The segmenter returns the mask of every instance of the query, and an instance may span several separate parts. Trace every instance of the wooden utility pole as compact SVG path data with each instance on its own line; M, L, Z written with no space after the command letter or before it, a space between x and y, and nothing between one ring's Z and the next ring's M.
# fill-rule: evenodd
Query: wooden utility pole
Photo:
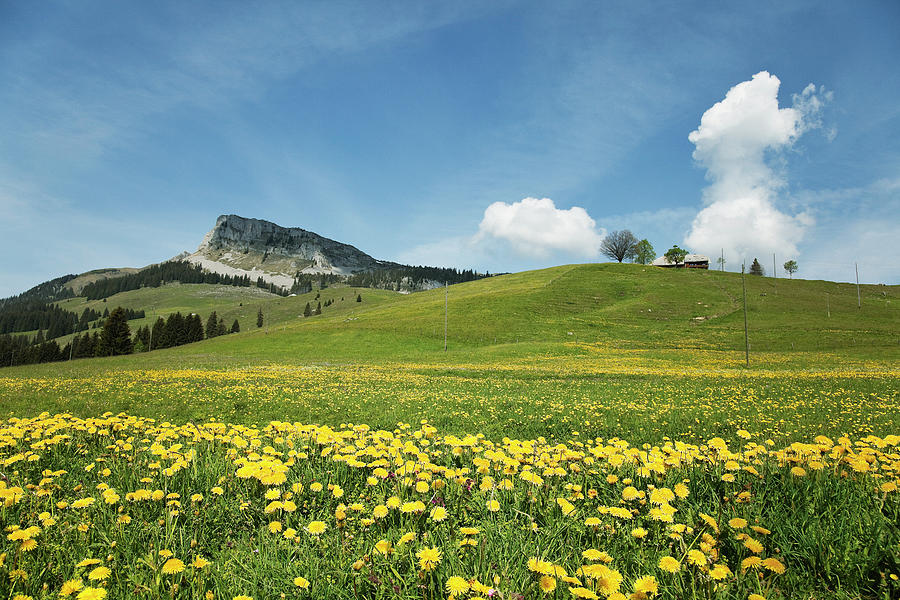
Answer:
M861 309L861 301L860 290L858 274L858 263L855 263L856 279L856 283L858 299L858 309Z
M777 274L776 259L776 255L777 254L773 253L773 276L776 280L777 278Z
M830 294L826 294L826 305L827 317L830 318Z
M445 316L444 339L444 351L447 352L447 341L448 319L448 285L445 280Z
M743 301L744 322L745 336L745 362L747 367L749 367L749 347L748 324L747 312L745 278L745 269L743 264L742 266L742 279Z

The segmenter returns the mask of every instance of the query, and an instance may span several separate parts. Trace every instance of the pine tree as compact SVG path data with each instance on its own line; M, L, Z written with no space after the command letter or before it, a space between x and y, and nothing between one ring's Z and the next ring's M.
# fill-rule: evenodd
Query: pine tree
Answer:
M361 294L358 294L356 301L357 302L362 302Z
M240 332L240 328L239 323L237 319L235 319L231 327L230 332L231 333L236 333Z
M315 310L314 314L319 315L321 314L322 308L321 302L319 302L317 303L317 307Z
M260 307L258 311L257 317L257 321L256 323L258 328L260 328L263 326L264 318L263 313L261 307Z
M753 262L750 267L749 274L753 275L764 276L764 270L762 266L756 258L754 258Z
M217 326L217 335L221 336L226 334L228 330L227 331L226 326L223 318L220 317Z
M126 354L130 354L133 349L130 330L127 321L124 308L117 307L110 313L109 317L103 327L102 333L100 337L100 344L98 352L99 356L108 356Z
M200 315L193 313L188 317L187 326L189 342L193 342L202 341L204 338L204 328Z
M157 349L166 347L165 342L165 322L162 317L158 317L157 321L154 323L148 345L149 350Z
M209 339L216 337L218 334L218 316L214 310L210 315L207 321L206 326L206 337Z
M307 302L303 313L304 317L309 317L312 313L312 311L309 302Z

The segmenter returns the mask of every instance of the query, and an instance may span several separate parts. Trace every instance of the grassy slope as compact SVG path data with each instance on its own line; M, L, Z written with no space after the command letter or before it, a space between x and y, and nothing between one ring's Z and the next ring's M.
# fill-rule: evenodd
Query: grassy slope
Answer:
M740 274L692 270L666 270L638 265L586 264L513 274L452 286L449 290L449 340L451 349L471 357L524 356L548 345L562 353L562 342L594 343L621 348L652 349L664 356L667 349L743 350L743 321ZM64 308L79 312L86 306L98 309L117 306L146 310L149 318L130 322L133 329L177 310L183 313L197 312L205 319L213 309L229 324L238 318L243 333L168 351L183 360L206 364L209 354L270 361L297 360L361 361L404 359L458 360L459 356L443 354L444 289L405 295L372 289L332 288L322 290L319 301L335 300L322 316L305 319L301 317L307 301L316 306L315 292L285 299L254 288L178 284L117 294L104 303L76 298L60 303ZM861 358L889 358L898 356L900 310L898 286L862 286L863 308L857 309L855 285L829 282L746 277L752 351L825 351ZM256 331L255 320L258 307L265 313L268 332ZM130 358L133 365L152 360L148 355ZM364 296L364 303L354 302L357 292Z

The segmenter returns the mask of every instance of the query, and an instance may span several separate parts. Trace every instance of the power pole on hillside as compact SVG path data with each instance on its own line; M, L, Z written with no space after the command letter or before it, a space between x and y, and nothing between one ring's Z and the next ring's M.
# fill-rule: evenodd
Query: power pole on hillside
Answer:
M858 263L855 263L856 279L856 283L858 299L858 309L861 309L861 300L859 283L858 272Z
M445 317L444 340L444 351L447 352L447 341L448 319L448 285L445 280Z
M743 301L744 322L745 334L745 358L746 366L749 367L749 348L748 325L747 313L746 298L745 275L745 269L743 264L742 267L742 279Z

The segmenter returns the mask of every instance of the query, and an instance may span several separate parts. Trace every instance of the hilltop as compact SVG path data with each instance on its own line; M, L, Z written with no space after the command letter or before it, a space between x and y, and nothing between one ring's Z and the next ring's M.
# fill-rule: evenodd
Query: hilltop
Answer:
M411 294L338 285L285 298L254 287L249 288L204 284L173 284L127 291L103 299L67 298L56 305L74 313L117 306L146 312L145 316L129 323L134 331L176 311L200 313L204 320L213 310L230 325L235 319L240 321L241 333L161 352L160 360L172 360L169 353L177 353L179 364L219 362L228 356L237 361L363 361L479 359L498 355L527 356L537 352L558 354L591 347L670 352L689 362L694 351L744 352L741 275L699 270L674 270L627 264L584 264L504 275ZM856 288L852 285L820 281L786 280L746 277L751 352L826 352L845 357L887 358L898 355L900 286L861 285L861 308L857 308ZM304 316L305 305L322 306L322 315ZM446 299L449 353L443 353ZM258 309L265 314L265 327L254 327ZM136 355L128 361L140 362L146 359ZM58 339L63 346L72 337Z

